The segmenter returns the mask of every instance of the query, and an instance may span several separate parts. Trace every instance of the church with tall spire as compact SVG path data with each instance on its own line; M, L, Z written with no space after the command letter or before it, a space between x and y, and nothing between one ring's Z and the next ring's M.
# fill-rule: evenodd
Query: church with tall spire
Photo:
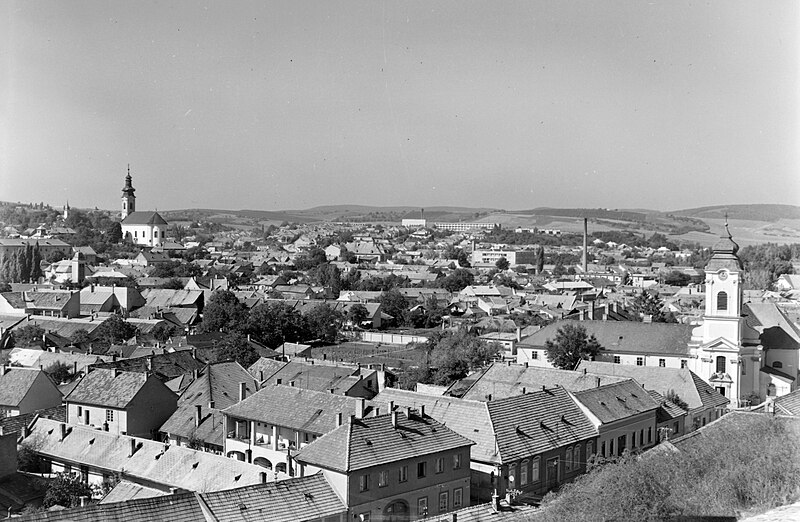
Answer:
M153 247L160 247L166 240L166 231L169 225L167 221L157 212L151 211L136 211L136 202L135 189L132 184L132 178L129 165L122 193L122 232L124 239L138 245Z

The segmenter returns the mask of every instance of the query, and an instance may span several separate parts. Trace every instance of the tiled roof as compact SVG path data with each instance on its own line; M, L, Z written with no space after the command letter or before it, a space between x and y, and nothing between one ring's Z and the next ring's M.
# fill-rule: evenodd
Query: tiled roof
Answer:
M189 306L193 307L202 303L203 292L199 290L194 290L156 289L146 289L141 293L147 302L147 306L154 307L161 307L161 308Z
M122 222L122 225L168 225L167 221L162 216L156 212L148 211L138 211L130 213Z
M21 432L25 426L31 423L35 417L49 418L61 422L65 422L66 416L66 408L61 405L38 410L32 412L15 416L0 418L0 426L5 434Z
M315 434L325 434L336 428L336 414L341 412L344 418L355 413L359 399L323 392L282 385L268 385L250 397L224 410L224 414L244 419L259 421Z
M170 379L185 374L190 374L195 370L199 370L203 369L205 365L193 357L191 351L177 351L172 352L143 357L139 357L119 360L96 365L95 368L102 369L110 369L115 368L122 371L143 373L149 371L151 371L164 380Z
M122 472L136 482L143 482L167 488L173 487L189 491L214 491L261 483L262 467L211 453L193 450L183 446L172 446L155 441L114 434L81 425L66 424L67 436L61 441L61 422L40 418L33 424L30 436L24 440L36 447L37 453L57 461L62 460L116 472ZM138 445L134 454L130 455L132 440Z
M570 391L579 391L614 382L619 382L625 379L605 375L593 374L586 374L582 372L539 367L527 367L523 365L495 363L490 366L469 388L461 397L465 399L478 400L488 400L489 396L496 399L522 394L523 387L526 391L532 391L543 386L548 387L561 386Z
M660 406L642 387L633 380L624 381L574 393L575 398L596 416L602 424L607 424L646 412L655 410Z
M776 413L800 416L800 388L786 395L776 398L774 404Z
M288 363L286 362L268 358L261 357L248 368L248 372L255 378L259 380L266 380Z
M687 412L672 402L666 399L656 391L652 390L647 390L649 395L657 402L659 403L659 407L656 413L656 418L658 424L668 422L686 415Z
M765 349L788 349L797 350L800 346L800 330L775 303L750 303L742 306L742 313L748 315L747 323L761 333L761 341Z
M40 369L34 369L11 367L4 367L5 373L0 373L0 405L12 407L17 407L28 393L35 380L41 375L45 378L50 379Z
M260 485L202 494L203 500L218 521L235 521L271 522L321 520L328 516L339 520L339 515L347 511L346 507L322 474L318 473L307 477L296 478Z
M291 361L269 377L268 382L274 384L279 379L286 384L294 382L297 387L313 390L329 392L333 388L335 393L342 393L350 389L357 380L347 379L359 372L351 367L310 364L298 361Z
M24 292L3 292L2 297L8 302L10 306L16 309L24 310L26 307L26 303L25 299Z
M648 323L629 321L583 321L568 323L584 326L588 335L594 335L601 346L605 351L614 353L619 352L688 355L688 346L694 326L674 323ZM555 339L557 331L564 323L560 321L546 326L522 341L521 346L544 347L547 340Z
M594 426L570 396L566 390L560 387L555 387L487 403L499 450L503 462L510 462L545 452L598 436Z
M55 310L61 311L67 304L72 297L72 293L68 291L37 291L33 292L26 292L26 299L28 302L28 308L34 309Z
M472 446L474 442L456 433L427 415L423 416L413 413L409 416L396 412L396 427L392 421L392 413L360 419L349 418L344 424L305 447L295 454L295 459L321 468L339 471L344 473L400 461L412 458Z
M127 480L122 480L107 494L103 498L99 504L106 504L129 501L130 500L145 498L150 498L167 495L164 491L144 486L140 484L134 483Z
M115 372L109 369L95 369L84 376L68 396L63 399L67 402L119 408L125 408L146 383L148 377L145 373L124 371Z
M388 411L388 404L393 402L396 407L409 407L417 409L424 405L425 413L461 435L477 443L470 449L471 459L482 462L500 463L500 457L497 451L492 425L486 403L460 399L452 397L432 396L391 388L386 388L373 399L372 403L379 403L381 411Z
M664 396L672 389L688 406L690 411L700 409L720 407L729 403L730 401L718 393L706 382L688 369L627 365L593 361L581 361L578 367L578 371L586 370L591 373L607 375L635 380L648 390L654 390Z
M134 498L120 502L93 504L84 508L76 508L53 511L45 511L21 517L20 521L40 520L66 522L79 521L92 522L189 522L206 521L279 522L302 522L312 520L320 520L331 517L339 521L348 509L320 473L311 476L226 490L200 493L182 493L144 498Z

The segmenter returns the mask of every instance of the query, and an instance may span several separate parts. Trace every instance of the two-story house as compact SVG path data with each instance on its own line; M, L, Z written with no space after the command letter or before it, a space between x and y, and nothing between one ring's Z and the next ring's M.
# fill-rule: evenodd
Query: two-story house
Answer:
M62 395L58 388L44 371L37 368L10 367L3 365L0 369L0 416L5 417L17 416L41 409L59 406L62 401Z
M362 520L408 520L443 514L469 505L470 487L469 451L474 442L458 434L424 413L424 407L419 411L405 410L359 419L352 415L340 426L299 451L295 456L303 475L307 466L320 470L344 501L353 517Z
M66 406L68 423L99 427L108 432L147 438L153 438L159 428L177 408L177 395L155 376L148 372L144 373L124 371L116 369L94 369L88 372L64 399Z
M224 410L225 434L224 452L226 456L255 463L279 473L296 474L291 463L294 452L341 425L344 419L352 415L362 419L369 411L365 399L349 397L328 392L315 391L277 383L263 386L259 391Z

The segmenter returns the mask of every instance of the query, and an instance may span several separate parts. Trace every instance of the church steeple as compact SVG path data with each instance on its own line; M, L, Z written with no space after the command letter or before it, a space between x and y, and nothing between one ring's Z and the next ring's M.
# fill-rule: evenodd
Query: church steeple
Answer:
M124 220L127 216L135 211L135 190L132 185L132 178L130 172L130 165L128 165L127 175L125 179L125 185L122 190L122 219Z

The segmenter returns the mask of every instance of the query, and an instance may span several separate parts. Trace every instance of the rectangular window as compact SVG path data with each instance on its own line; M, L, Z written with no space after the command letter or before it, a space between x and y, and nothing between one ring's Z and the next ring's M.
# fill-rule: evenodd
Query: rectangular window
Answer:
M603 458L604 457L607 455L606 452L606 443L604 440L601 444L601 450L600 454Z
M565 470L567 471L571 471L572 465L572 449L567 447L566 451L565 464Z
M644 358L642 357L637 357L636 360L636 365L639 366L643 366L644 364Z
M532 460L531 467L531 482L538 482L540 479L540 475L539 471L540 467L540 460L538 456Z
M359 491L364 492L364 491L368 491L370 486L369 482L369 478L370 478L369 474L364 474L359 476Z
M436 468L435 472L438 474L443 473L444 469L444 458L442 457L438 457L440 458L436 458L436 463L435 461Z
M613 437L609 442L609 456L614 456L615 454L614 441Z
M453 455L453 469L456 470L461 469L462 465L462 457L461 453L457 453Z
M453 509L457 509L462 507L463 497L463 488L457 488L453 490Z
M652 443L652 427L648 427L648 434L647 441L648 439L648 444Z
M622 357L614 355L616 356L613 356L613 362L616 364L620 364L621 362L621 358Z
M370 512L364 512L366 513L361 513L359 516L359 520L362 522L370 522L371 519Z
M449 493L446 491L439 493L439 512L442 513L447 512L449 507Z
M659 360L659 367L665 367L666 365L666 360L662 358L660 359Z
M80 421L83 414L82 406L77 406L77 412L78 420Z
M687 368L688 361L686 360L681 360L681 369L683 369Z
M528 482L528 460L523 460L520 466L520 478L519 480L520 486L525 486Z
M586 454L588 458L592 457L594 453L593 450L593 441L587 441L586 446Z
M388 470L384 470L379 472L379 479L378 486L381 487L386 487L388 484L388 480L389 474Z
M538 351L534 350L531 353L531 358L534 359L538 359Z
M573 450L573 469L577 471L580 467L580 446L575 446Z
M106 422L113 422L114 420L114 411L112 410L107 409L106 412Z
M637 443L637 433L634 431L632 434L632 448L635 448Z
M408 479L408 467L409 466L405 465L399 468L399 482L406 482Z
M418 504L417 509L418 507L417 515L421 517L427 516L428 512L428 502L427 497L422 497L418 499Z
M419 478L423 478L426 476L427 472L427 462L423 461L417 464L417 477Z

